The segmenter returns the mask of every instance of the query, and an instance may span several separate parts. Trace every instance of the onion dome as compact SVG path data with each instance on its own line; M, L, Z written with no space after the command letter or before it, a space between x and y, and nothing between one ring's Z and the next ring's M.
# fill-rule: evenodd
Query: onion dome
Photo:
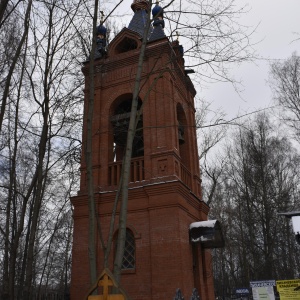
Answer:
M148 12L149 6L149 1L145 0L134 0L131 6L132 10L135 12L139 11L140 10L144 10Z
M103 24L103 19L104 15L102 11L101 12L102 16L101 17L100 25L96 27L96 47L94 55L95 60L96 59L104 57L106 53L106 38L107 30L105 26Z
M163 14L164 12L162 7L160 6L159 5L157 0L156 4L152 10L152 15L154 19L158 18L160 18L158 17L163 18Z
M153 20L153 25L154 27L158 27L160 25L163 29L165 25L165 23L164 25L163 14L164 12L162 7L158 5L160 4L158 2L157 0L156 4L152 10L152 14L154 21Z
M103 24L99 24L101 25L97 26L97 36L102 35L103 35L105 39L107 31L107 30L105 26Z

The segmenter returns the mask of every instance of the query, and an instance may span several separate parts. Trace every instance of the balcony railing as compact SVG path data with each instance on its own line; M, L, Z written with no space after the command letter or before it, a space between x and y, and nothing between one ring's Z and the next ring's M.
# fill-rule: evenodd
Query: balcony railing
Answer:
M129 181L130 183L137 182L145 180L144 162L144 158L135 158L131 160L130 174ZM122 163L123 162L119 161L118 162L114 162L109 164L108 175L108 185L111 186L115 186L119 184L121 175L122 167ZM190 188L192 187L192 176L188 169L182 164L181 163L180 178L181 180L184 184Z
M144 166L144 160L140 158L136 158L131 160L130 173L129 182L134 182L141 181L145 179ZM108 185L111 186L119 185L121 173L122 167L122 162L120 161L118 162L111 163L109 164Z
M191 174L186 167L182 164L181 165L181 180L184 184L190 188L192 187L192 176Z

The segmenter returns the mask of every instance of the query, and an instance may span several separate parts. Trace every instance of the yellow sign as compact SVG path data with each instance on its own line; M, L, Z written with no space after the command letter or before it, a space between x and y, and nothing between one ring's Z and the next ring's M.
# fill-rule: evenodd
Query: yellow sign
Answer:
M280 294L280 300L300 300L300 279L295 279L293 280L282 280L276 281L276 284L277 290Z

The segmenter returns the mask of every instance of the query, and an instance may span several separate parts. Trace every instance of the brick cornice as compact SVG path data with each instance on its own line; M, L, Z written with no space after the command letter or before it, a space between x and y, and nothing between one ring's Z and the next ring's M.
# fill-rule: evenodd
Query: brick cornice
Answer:
M197 198L194 194L192 194L188 187L185 186L182 181L178 179L179 180L169 181L163 182L151 185L144 186L144 188L148 196L154 196L166 194L173 194L175 193L179 194L185 198L189 204L193 205L193 207L198 208L201 201L201 200Z
M205 203L198 198L178 179L176 180L144 183L144 185L138 186L134 188L129 188L129 195L130 201L137 199L147 198L152 196L158 196L177 193L181 195L186 201L190 205L196 209L208 214L209 208L206 203ZM106 192L95 193L95 198L96 202L100 202L101 204L110 203L114 202L116 195L116 191L104 191ZM71 201L74 207L86 206L88 199L87 195L81 195L72 197L71 196Z
M192 83L189 77L184 74L184 70L178 63L176 54L170 43L168 39L164 39L154 42L156 43L149 43L146 49L145 56L145 62L149 59L155 57L159 58L159 59L163 57L163 53L167 55L164 59L166 64L169 60L169 66L166 65L165 68L173 77L173 79L178 78L180 79L180 85L177 81L176 85L185 99L186 96L183 90L187 89L191 94L193 98L195 96L196 92ZM136 49L127 52L112 56L108 56L108 58L95 61L95 74L106 74L106 76L110 76L109 74L116 71L121 69L129 73L121 78L126 79L134 80L134 76L129 77L131 72L129 66L132 65L132 66L137 65L139 56L140 49ZM89 70L88 67L89 63L87 62L82 69L85 76L88 77ZM158 65L158 70L154 70L152 74L156 73L161 72L162 65ZM143 78L147 77L145 72ZM174 73L175 70L176 76Z

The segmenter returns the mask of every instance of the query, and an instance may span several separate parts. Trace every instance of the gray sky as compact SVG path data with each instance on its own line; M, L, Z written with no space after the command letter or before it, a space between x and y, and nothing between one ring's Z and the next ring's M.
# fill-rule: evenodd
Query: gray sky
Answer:
M259 24L257 29L253 37L253 41L260 41L255 47L257 55L264 58L253 63L248 63L232 68L232 73L237 79L241 79L243 83L243 91L240 96L236 93L231 85L227 83L218 83L209 86L201 92L201 96L212 103L212 108L222 108L229 118L241 114L272 105L272 94L267 82L269 74L269 63L275 59L285 59L300 48L300 41L294 41L298 38L300 39L299 17L300 13L300 0L237 0L241 5L248 3L251 11L241 19L242 24L255 26Z

